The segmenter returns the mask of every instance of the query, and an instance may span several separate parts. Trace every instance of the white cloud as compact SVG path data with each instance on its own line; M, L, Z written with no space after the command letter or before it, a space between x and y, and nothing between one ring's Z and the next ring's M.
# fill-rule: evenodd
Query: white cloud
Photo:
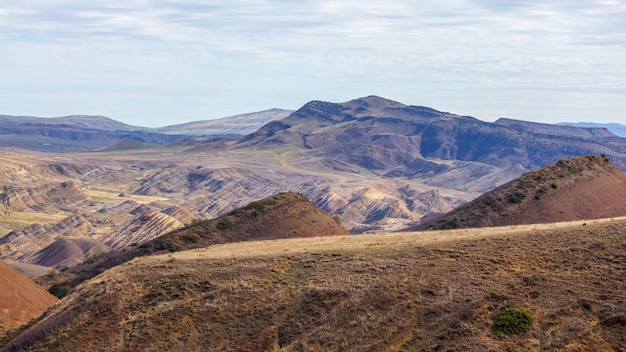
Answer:
M0 86L0 113L46 115L81 113L106 114L133 123L161 121L168 125L179 121L218 117L276 106L295 109L310 99L342 101L373 93L410 104L421 104L490 120L500 115L549 121L584 119L589 115L580 105L605 112L607 120L619 121L626 106L626 67L625 3L617 1L540 1L460 0L430 3L401 0L386 1L328 1L243 0L226 2L208 1L137 0L97 2L47 0L41 1L9 1L0 6L0 50L5 53L0 62L7 69ZM566 103L575 94L576 102Z

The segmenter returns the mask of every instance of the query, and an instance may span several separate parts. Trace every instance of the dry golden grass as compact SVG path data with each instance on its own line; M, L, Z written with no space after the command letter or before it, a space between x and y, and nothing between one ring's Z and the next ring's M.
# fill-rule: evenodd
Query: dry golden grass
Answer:
M360 252L376 248L380 251L401 248L407 246L424 246L458 241L477 240L492 237L511 236L532 231L553 230L563 230L584 226L598 225L615 222L626 221L626 217L585 220L570 222L552 223L471 229L463 229L421 232L402 232L369 234L356 236L341 236L306 238L287 239L219 244L205 248L151 257L152 260L189 259L203 258L208 259L242 258L311 252L330 251Z
M136 195L130 194L120 198L120 191L112 189L91 189L87 189L82 191L94 200L98 202L109 203L119 203L125 200L132 200L140 204L148 204L152 202L161 201L166 201L170 198L151 196Z
M35 351L135 351L547 351L625 351L626 342L626 218L573 224L551 224L511 228L360 236L253 242L214 246L207 249L137 259L113 269L82 285L52 309L47 318L15 340L12 347ZM529 332L517 336L499 337L490 332L495 315L509 307L527 309L535 318Z
M26 227L33 224L49 224L57 222L67 217L69 214L61 213L54 214L39 212L26 212L10 211L0 215L0 236L16 229Z

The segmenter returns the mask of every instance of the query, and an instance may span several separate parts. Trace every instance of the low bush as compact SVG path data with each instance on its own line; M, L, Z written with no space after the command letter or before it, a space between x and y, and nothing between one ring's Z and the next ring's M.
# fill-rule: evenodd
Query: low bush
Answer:
M221 230L225 230L229 228L230 228L231 224L229 220L227 218L223 218L216 224L217 229Z
M68 294L71 289L71 288L68 284L64 283L55 283L49 288L49 292L53 295L60 299L64 297Z
M533 316L526 310L513 308L507 308L497 316L492 327L492 332L496 335L500 336L523 333L529 330L533 320Z
M187 241L193 243L198 243L200 239L200 238L197 234L193 233L187 233L183 235L183 238Z

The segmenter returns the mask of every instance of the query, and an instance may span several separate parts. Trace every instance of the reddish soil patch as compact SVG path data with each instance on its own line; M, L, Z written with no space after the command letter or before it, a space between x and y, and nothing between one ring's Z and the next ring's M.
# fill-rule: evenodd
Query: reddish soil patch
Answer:
M17 328L33 319L38 317L53 304L58 300L53 296L31 280L4 262L0 260L0 340L4 337L5 333L9 330Z

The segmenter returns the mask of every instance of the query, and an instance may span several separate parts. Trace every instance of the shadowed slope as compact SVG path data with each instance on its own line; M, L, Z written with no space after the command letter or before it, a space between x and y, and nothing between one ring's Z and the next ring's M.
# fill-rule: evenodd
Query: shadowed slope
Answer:
M87 237L60 237L53 243L32 255L28 260L29 263L41 266L61 268L66 267L70 267L81 263L90 257L104 253L109 252L111 249L98 241Z
M586 219L606 218L626 215L626 175L603 156L588 155L563 160L526 174L519 178L497 188L437 219L422 223L412 228L414 230L504 226L508 225L559 222Z

